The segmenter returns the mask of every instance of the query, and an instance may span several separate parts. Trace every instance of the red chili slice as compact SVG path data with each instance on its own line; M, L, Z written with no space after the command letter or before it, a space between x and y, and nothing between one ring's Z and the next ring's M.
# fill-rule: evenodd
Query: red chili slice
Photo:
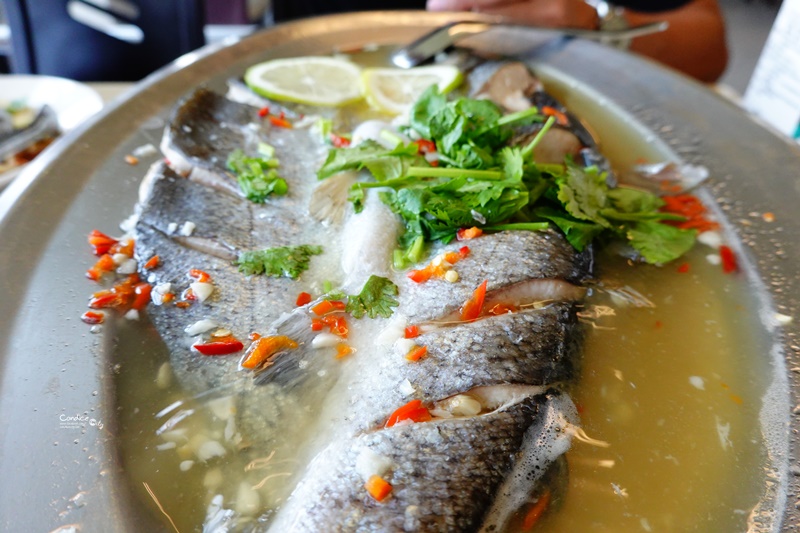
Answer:
M330 133L329 136L331 142L334 147L339 148L347 147L351 145L351 140L332 133Z
M300 307L307 304L311 302L312 298L311 294L310 294L306 292L300 292L296 300L296 307Z
M132 306L133 309L140 310L144 308L150 301L151 297L152 286L147 283L138 283L134 288L135 297Z
M243 343L234 337L228 336L204 343L199 343L192 345L192 348L203 355L210 356L226 355L235 353L241 351L243 348Z
M88 242L93 248L94 254L99 256L108 253L111 247L118 242L118 241L102 233L95 229L90 232L88 238Z
M197 279L198 282L208 282L211 280L211 276L207 273L201 270L197 269L190 269L189 274L190 277Z
M417 399L411 401L394 411L390 416L385 425L386 428L391 427L400 422L405 420L409 420L413 422L422 422L429 421L433 418L427 408L423 406L421 400Z
M419 154L426 154L436 152L436 146L434 142L429 140L423 139L418 139L412 143L417 145Z
M738 272L739 268L738 263L736 256L730 247L726 245L722 245L719 249L723 272L727 273L731 273Z
M269 120L272 125L279 127L290 129L292 128L292 124L282 117L269 116Z
M405 328L405 331L404 336L409 339L412 338L419 336L420 332L419 326L415 325L410 325Z
M458 230L456 236L458 241L468 240L479 237L483 234L483 230L477 227L473 227L469 228L462 228Z
M485 299L488 280L485 280L474 292L472 297L464 303L461 309L461 319L464 321L472 321L478 318L481 314Z
M81 316L81 320L86 323L94 325L97 324L103 324L105 316L101 311L100 313L92 311L87 311Z

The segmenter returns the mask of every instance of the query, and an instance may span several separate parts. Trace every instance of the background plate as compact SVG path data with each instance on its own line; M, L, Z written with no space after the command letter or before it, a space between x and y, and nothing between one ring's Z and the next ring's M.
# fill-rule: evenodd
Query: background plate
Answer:
M68 132L102 109L103 103L99 94L93 89L82 83L58 77L30 75L0 75L0 101L11 102L18 100L24 101L27 106L37 110L48 104L56 114L59 126L62 132ZM0 174L0 189L6 185L21 172L25 165L16 168Z

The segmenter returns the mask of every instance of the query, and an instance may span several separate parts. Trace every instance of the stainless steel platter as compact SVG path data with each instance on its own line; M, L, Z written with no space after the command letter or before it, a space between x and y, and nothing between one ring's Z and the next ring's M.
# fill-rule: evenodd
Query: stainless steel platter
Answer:
M73 523L83 531L157 531L165 528L130 495L117 450L112 327L94 335L80 321L90 289L83 279L87 265L86 236L92 228L115 228L132 210L142 169L124 164L123 156L139 145L159 142L165 114L179 97L201 83L222 88L225 78L242 73L247 65L270 58L356 49L368 44L405 44L440 25L458 19L480 20L479 16L412 12L377 12L319 18L284 25L240 41L191 53L143 81L121 101L59 141L45 156L38 158L0 197L0 490L0 529L11 531L50 531ZM699 84L648 61L589 42L544 36L518 28L497 28L461 43L485 51L518 55L571 83L591 87L598 99L618 108L642 134L660 138L680 159L708 167L713 178L708 188L741 240L741 255L757 306L753 310L772 346L761 355L773 370L772 384L761 408L762 418L779 422L763 425L768 446L767 498L753 522L759 531L795 530L798 524L797 428L799 359L798 320L780 326L774 315L797 316L800 279L800 219L795 215L800 198L800 148L755 122L740 109ZM753 213L773 212L777 221L769 224Z

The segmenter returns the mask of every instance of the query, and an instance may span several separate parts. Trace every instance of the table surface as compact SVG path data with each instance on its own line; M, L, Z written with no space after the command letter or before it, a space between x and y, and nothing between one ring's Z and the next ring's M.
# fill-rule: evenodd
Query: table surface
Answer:
M97 92L103 100L104 104L107 104L136 84L132 82L91 82L86 84Z

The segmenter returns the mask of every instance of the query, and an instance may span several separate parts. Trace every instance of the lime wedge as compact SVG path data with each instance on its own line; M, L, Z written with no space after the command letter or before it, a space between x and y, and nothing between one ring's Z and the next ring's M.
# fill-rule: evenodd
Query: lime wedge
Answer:
M406 112L425 90L432 85L436 84L441 92L447 92L458 86L462 80L461 72L453 65L435 65L408 69L378 68L364 70L361 78L362 88L370 105L386 113L395 114Z
M361 69L356 65L346 60L327 57L308 56L295 58L272 60L252 66L245 73L244 80L251 89L262 96L279 101L287 101L320 106L339 106L359 100L362 96L359 84Z

